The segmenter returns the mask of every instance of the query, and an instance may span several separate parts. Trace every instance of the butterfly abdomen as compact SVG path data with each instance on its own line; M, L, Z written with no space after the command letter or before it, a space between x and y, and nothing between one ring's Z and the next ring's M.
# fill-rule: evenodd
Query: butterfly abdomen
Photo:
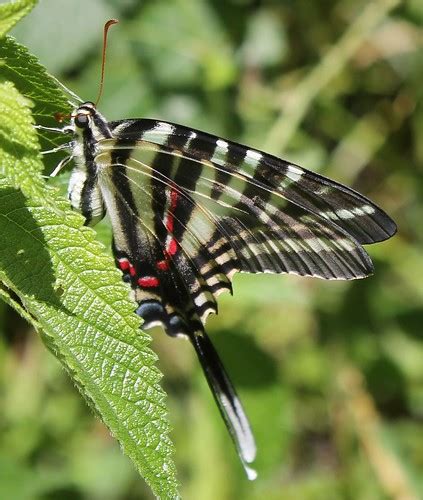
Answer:
M68 189L68 196L73 208L81 213L85 218L85 224L93 226L105 216L106 210L102 195L95 176L91 174L89 174L85 168L75 168L70 179Z

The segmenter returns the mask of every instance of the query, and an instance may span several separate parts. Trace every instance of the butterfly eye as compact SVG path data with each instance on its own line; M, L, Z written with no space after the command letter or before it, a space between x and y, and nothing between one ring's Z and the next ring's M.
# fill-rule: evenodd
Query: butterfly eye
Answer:
M87 127L89 122L89 118L87 114L83 113L78 113L80 114L77 114L74 120L75 126L83 129Z

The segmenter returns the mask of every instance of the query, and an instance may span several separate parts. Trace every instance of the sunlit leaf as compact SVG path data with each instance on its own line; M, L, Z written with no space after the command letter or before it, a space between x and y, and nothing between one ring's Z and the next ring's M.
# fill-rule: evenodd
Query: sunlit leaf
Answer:
M20 60L28 81L25 87L18 64L7 66L10 80L0 83L0 109L4 117L0 126L0 233L3 239L0 248L0 277L4 290L1 295L10 303L8 289L17 296L25 312L25 316L41 334L46 345L60 359L85 398L106 424L156 494L165 497L176 497L175 469L172 460L173 447L168 436L169 431L164 393L160 386L161 375L155 365L156 357L149 347L150 338L139 329L140 319L134 314L135 304L129 300L128 289L111 259L95 239L95 233L90 229L82 227L83 218L68 208L68 202L57 195L54 189L45 187L40 173L43 168L38 151L38 142L31 115L31 102L15 88L21 84L27 96L35 97L38 106L44 99L43 75L38 75L34 60L26 56L25 51L17 47ZM3 50L9 57L12 40L6 40ZM49 106L55 106L54 96L60 94L56 88ZM45 86L52 84L46 77Z
M18 0L10 2L5 5L0 6L0 37L4 36L19 20L29 13L36 4L38 0Z

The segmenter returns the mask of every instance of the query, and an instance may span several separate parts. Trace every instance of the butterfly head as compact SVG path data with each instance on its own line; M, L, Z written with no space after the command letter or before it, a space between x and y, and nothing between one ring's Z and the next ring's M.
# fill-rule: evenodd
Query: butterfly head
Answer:
M96 108L95 104L89 101L82 104L77 108L74 111L71 115L71 127L75 134L77 140L91 142L112 137L106 120Z
M75 131L82 131L90 127L91 123L92 123L93 117L97 112L94 103L90 102L85 102L76 109L71 115L73 124L75 128Z

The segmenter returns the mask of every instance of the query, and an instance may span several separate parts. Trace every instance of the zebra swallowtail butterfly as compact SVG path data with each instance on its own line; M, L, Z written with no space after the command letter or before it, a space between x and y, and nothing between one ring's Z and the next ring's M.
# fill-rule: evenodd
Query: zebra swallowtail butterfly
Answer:
M396 226L390 217L367 198L345 186L279 158L209 134L171 123L149 119L130 119L108 122L91 102L85 102L72 111L70 125L60 130L74 134L69 146L71 155L60 163L54 174L72 158L75 163L68 190L71 206L83 213L87 224L93 225L109 213L113 231L113 250L116 262L139 305L136 311L144 320L143 329L161 325L168 335L186 337L191 341L248 477L253 480L257 474L248 466L256 457L256 445L246 414L231 382L204 328L208 314L217 312L217 296L224 291L232 292L231 279L236 272L263 273L286 273L330 279L347 280L366 277L373 272L372 262L362 245L382 241L395 234ZM105 46L104 42L100 96L103 83ZM109 26L111 21L105 25L104 41Z

